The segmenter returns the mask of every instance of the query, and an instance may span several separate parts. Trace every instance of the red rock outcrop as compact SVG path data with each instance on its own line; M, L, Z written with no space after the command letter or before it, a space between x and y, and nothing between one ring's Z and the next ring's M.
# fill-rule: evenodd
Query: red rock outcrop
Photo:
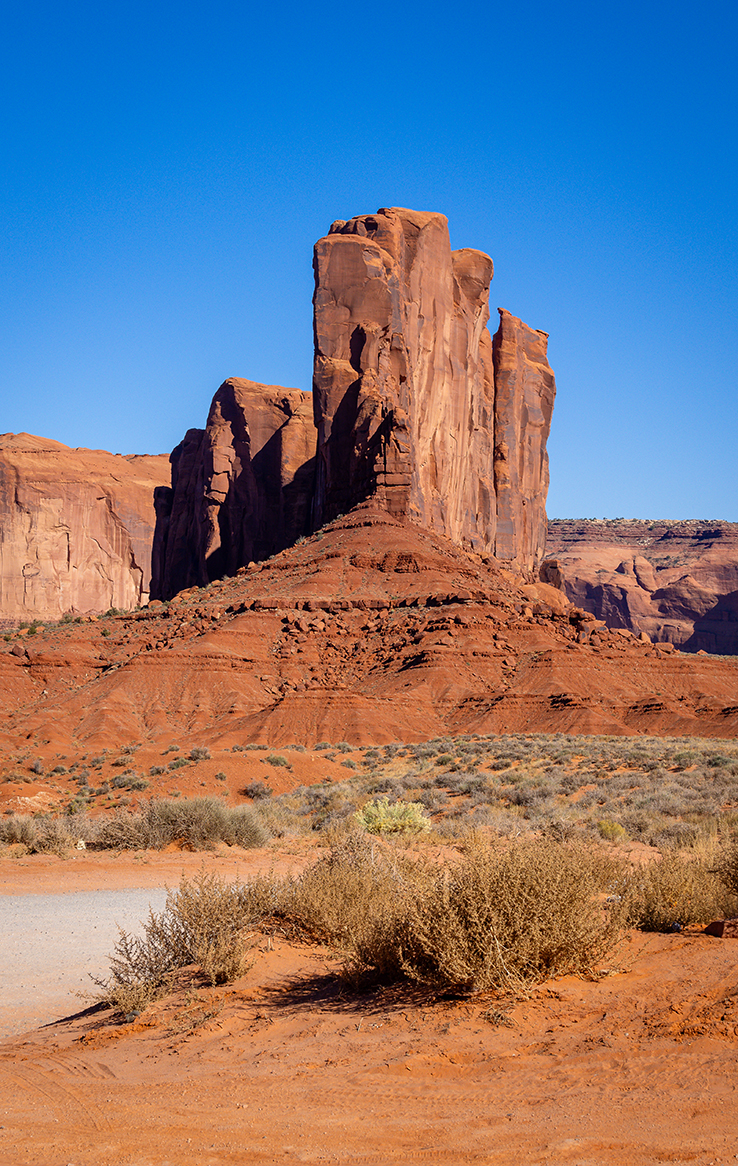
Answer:
M669 642L686 651L738 655L738 524L719 522L615 520L559 520L549 522L546 560L541 567L541 578L560 587L568 599L610 626L645 633L654 641Z
M313 525L317 526L372 496L391 513L448 536L453 542L531 568L540 560L545 540L545 501L548 483L546 447L555 390L553 375L546 359L546 334L532 330L504 310L494 344L487 327L492 260L477 250L451 251L446 216L387 207L374 214L336 222L315 247L315 336L314 401L318 440L318 466Z
M22 433L0 436L0 619L6 627L32 619L56 620L66 613L82 614L114 607L130 608L149 600L150 550L154 526L154 491L168 480L167 456L121 456L98 450L72 449L62 443Z
M135 614L79 625L59 626L29 638L25 632L0 648L0 742L44 755L113 748L135 741L217 746L257 742L273 745L345 740L357 744L418 740L458 733L547 732L733 737L738 734L738 660L685 656L668 646L640 642L628 630L588 632L588 622L553 589L541 583L523 584L519 573L500 567L368 502L266 562L252 564L234 577L180 593L168 606L155 603Z
M153 552L152 596L166 599L182 589L233 573L238 567L253 560L266 559L308 532L313 485L316 435L312 415L312 399L310 394L232 377L219 388L212 402L205 430L190 430L171 456L172 486L157 492L157 524Z

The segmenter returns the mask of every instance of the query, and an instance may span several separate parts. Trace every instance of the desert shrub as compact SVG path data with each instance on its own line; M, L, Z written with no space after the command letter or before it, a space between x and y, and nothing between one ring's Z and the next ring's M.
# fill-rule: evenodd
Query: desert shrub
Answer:
M703 852L680 852L672 850L662 854L661 858L642 868L632 876L628 892L630 913L635 925L646 931L666 932L679 929L690 923L701 923L736 912L738 908L734 889L726 885L713 868L714 863Z
M254 780L243 787L240 792L244 796L248 797L253 800L258 800L268 798L272 796L274 790L261 780Z
M26 844L31 853L51 853L63 856L68 850L71 844L71 837L64 819L50 816L43 816L33 819L33 826L34 830L32 840Z
M69 772L67 767L63 765L58 765L52 769L51 773L54 775L59 775L66 774Z
M44 773L44 769L43 764L40 760L35 760L30 767L30 771L35 774L40 775Z
M118 810L103 821L98 828L94 846L103 849L130 850L128 849L145 849L148 845L149 841L143 814L127 812L123 810Z
M371 834L407 834L427 831L430 827L430 822L424 812L423 806L417 802L400 802L390 803L386 797L381 797L365 804L355 815L357 823Z
M196 964L202 978L209 984L230 982L242 975L248 965L245 934L256 912L249 908L249 899L239 884L229 886L217 877L203 873L191 879L183 878L176 892L169 892L164 910L158 914L150 911L142 937L132 936L121 929L110 965L110 974L106 981L98 981L98 998L125 1013L139 1010L170 989L177 970Z
M195 747L190 752L188 756L190 760L197 761L210 759L210 750L206 747Z
M285 757L281 755L271 754L264 758L264 762L275 767L290 767L289 763Z
M30 849L36 837L36 828L34 820L28 815L12 814L0 821L0 842L8 845L13 844L23 844Z
M369 787L370 792L374 794L390 794L397 799L402 792L403 788L403 784L397 777L383 777L378 779L371 781Z
M616 842L624 840L627 836L626 830L617 822L607 819L600 819L597 823L597 829L601 838L607 841Z
M178 758L168 764L167 769L170 771L174 771L178 769L188 765L188 760L184 758Z
M147 808L145 815L147 829L150 837L150 845L155 848L163 847L174 841L182 841L197 849L210 848L227 833L228 808L219 799L212 797L201 798L187 798L175 801L163 800L151 803Z
M347 972L364 970L368 965L360 954L370 932L375 930L379 920L394 921L398 928L405 899L422 892L426 868L397 854L390 855L370 842L364 833L354 831L347 834L327 855L295 879L288 880L280 899L278 913L302 931L320 940L335 944L345 955Z
M619 940L625 917L619 902L603 912L596 902L597 893L614 881L621 869L590 850L542 839L520 841L504 850L476 846L458 866L448 869L421 866L405 878L405 889L395 889L387 911L367 917L352 942L354 965L395 977L402 977L446 991L467 992L502 986L512 989L559 973L590 973Z
M342 766L351 770L357 770L358 766L356 762L352 759L348 758L340 763Z
M99 848L126 849L160 849L175 841L180 841L197 849L211 849L219 841L249 849L265 845L271 835L259 817L248 807L230 809L217 797L170 800L164 799L152 802L142 811L134 812L118 811L99 826L95 843Z
M270 840L271 835L261 816L254 813L250 807L242 806L229 811L228 826L224 839L229 845L238 845L247 849L264 847Z
M165 771L165 767L156 765L150 768L149 772L150 776L157 776L163 774Z
M714 869L721 882L731 894L738 896L738 839L733 838L728 844L720 855L715 864Z
M555 974L589 972L609 952L621 933L622 920L618 911L600 912L593 899L603 883L603 869L587 850L540 839L534 842L523 841L503 852L483 848L472 854L456 869L442 873L436 878L435 894L427 899L412 901L400 958L403 971L412 979L458 992L539 980Z
M215 780L223 782L227 782L227 775L222 771L215 774Z

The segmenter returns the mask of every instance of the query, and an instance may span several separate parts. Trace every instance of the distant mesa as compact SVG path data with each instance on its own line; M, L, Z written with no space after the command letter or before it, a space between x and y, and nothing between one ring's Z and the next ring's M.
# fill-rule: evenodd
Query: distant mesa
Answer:
M547 337L503 310L494 339L487 330L492 259L476 250L451 251L447 219L439 214L385 207L375 214L336 222L314 248L314 377L312 394L236 379L225 381L214 398L205 430L190 430L172 455L172 486L157 491L157 521L154 541L152 596L165 599L192 585L204 585L250 562L266 558L368 499L391 514L448 537L456 544L530 570L538 565L546 544L547 446L555 392L554 377L546 358Z
M155 519L152 493L169 479L167 456L121 456L98 450L74 449L55 441L23 433L0 435L0 620L7 628L32 619L55 620L67 612L83 613L136 606L149 601L150 551Z
M654 641L670 643L684 651L738 655L738 524L719 521L632 521L621 519L608 521L562 520L550 521L545 560L541 567L541 578L562 589L570 601L613 627L646 634Z

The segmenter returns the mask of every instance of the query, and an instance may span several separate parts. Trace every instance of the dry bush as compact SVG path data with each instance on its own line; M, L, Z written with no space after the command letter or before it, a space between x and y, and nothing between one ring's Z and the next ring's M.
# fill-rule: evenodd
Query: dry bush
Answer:
M67 820L47 815L32 817L28 815L10 815L0 823L0 842L7 844L19 843L25 846L29 853L51 853L63 856L78 839L69 828Z
M288 881L284 887L279 913L306 934L334 944L344 952L352 966L366 933L376 928L377 921L394 919L409 896L424 893L425 867L388 848L367 838L365 834L354 831L345 835L329 853L297 878Z
M217 875L202 873L191 879L183 878L176 892L169 892L164 910L158 914L150 911L142 936L132 936L121 929L110 965L110 975L106 981L96 981L99 991L97 998L126 1013L138 1010L170 990L177 971L195 964L202 978L210 985L232 981L243 974L248 965L245 934L263 909L254 890L247 892L241 884L227 885Z
M36 826L34 821L29 815L17 814L12 814L0 821L0 842L8 845L15 844L22 844L30 849L36 837Z
M248 807L229 808L220 798L205 797L176 800L163 800L151 802L145 810L131 813L119 811L98 827L95 844L102 848L129 849L161 849L175 841L180 841L197 849L212 849L218 841L253 849L266 845L271 835L259 816Z
M704 923L738 913L737 887L715 872L722 867L721 860L704 848L700 851L667 851L658 859L633 874L627 892L629 914L634 924L644 930L662 932L677 930L690 923Z
M469 992L500 985L510 988L554 974L591 971L617 941L624 923L624 909L618 900L605 910L597 903L597 894L623 877L623 867L600 852L540 839L518 842L504 850L476 844L457 866L446 868L409 859L355 835L292 883L281 910L309 933L336 944L346 955L346 972L353 978L369 971L391 979L409 979L444 991Z
M605 911L597 903L597 893L614 880L620 868L592 850L544 839L519 841L502 851L483 846L470 853L458 867L436 872L431 894L409 900L407 913L396 936L398 966L410 979L452 992L470 992L498 986L511 988L564 973L590 973L618 941L625 919L618 903ZM371 941L362 953L364 959L372 958ZM387 940L381 935L383 950Z

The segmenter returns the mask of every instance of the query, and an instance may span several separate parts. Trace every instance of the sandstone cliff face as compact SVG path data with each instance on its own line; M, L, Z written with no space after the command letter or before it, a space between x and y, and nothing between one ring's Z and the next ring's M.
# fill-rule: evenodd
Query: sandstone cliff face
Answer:
M231 377L220 387L212 402L205 430L190 430L171 456L172 487L157 492L157 525L152 558L153 567L152 596L166 599L185 587L203 584L231 573L248 561L266 559L308 532L314 475L315 436L311 394Z
M149 595L151 541L154 527L154 491L168 480L167 456L121 456L102 451L69 448L61 443L25 434L0 436L0 619L7 626L30 619L56 620L66 613L86 613L115 607L128 608L147 602Z
M451 251L445 216L395 208L337 223L315 246L314 379L312 395L232 378L216 393L205 430L190 430L172 455L172 488L158 492L151 595L166 599L184 588L204 584L287 547L298 538L370 498L390 514L449 537L454 543L530 569L539 562L545 542L548 471L546 447L556 387L546 356L547 337L503 310L494 342L487 328L492 259L478 250Z
M559 586L571 601L613 627L645 632L653 641L670 642L684 650L738 655L738 525L725 522L645 522L623 520L599 521L558 520L549 523L546 561L541 565L541 577Z
M487 328L492 260L479 250L451 251L445 216L393 208L335 223L315 247L315 333L314 404L319 443L313 524L317 526L373 495L391 514L408 518L461 544L531 568L540 560L545 538L545 500L549 477L545 450L556 387L546 356L546 337L504 311L493 343Z

